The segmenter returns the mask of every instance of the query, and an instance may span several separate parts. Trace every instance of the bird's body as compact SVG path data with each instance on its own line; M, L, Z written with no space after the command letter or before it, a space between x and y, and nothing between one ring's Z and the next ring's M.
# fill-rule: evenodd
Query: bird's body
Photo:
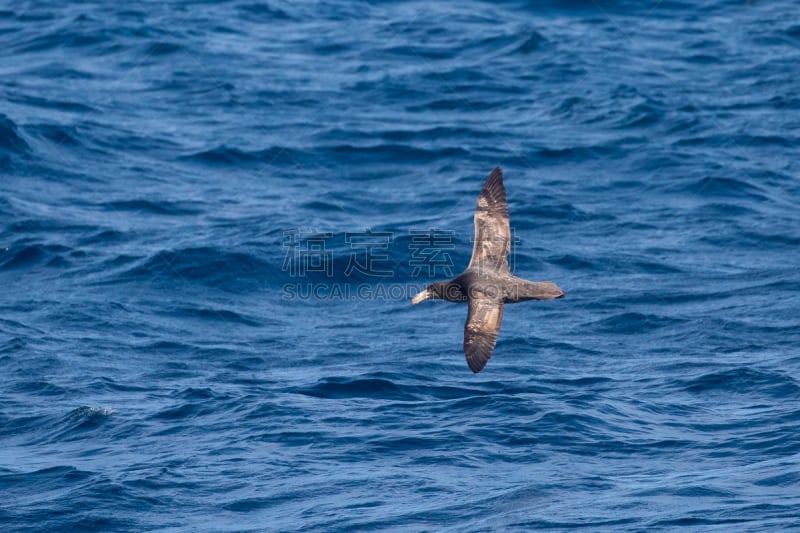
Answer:
M415 304L428 299L442 299L453 302L470 304L464 335L464 350L470 369L476 373L482 370L492 354L503 318L504 304L536 299L543 300L564 297L564 292L551 282L531 282L512 275L507 260L510 247L510 231L508 210L502 172L498 166L488 177L479 196L474 218L475 230L475 239L471 261L464 272L452 280L433 283L413 298L411 302Z

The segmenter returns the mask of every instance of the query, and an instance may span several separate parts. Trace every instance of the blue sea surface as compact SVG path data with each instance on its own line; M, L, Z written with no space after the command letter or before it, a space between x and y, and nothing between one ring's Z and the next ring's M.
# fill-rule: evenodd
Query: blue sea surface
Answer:
M513 0L503 1L110 1L76 2L4 0L0 13L0 530L23 532L82 531L574 531L787 531L800 529L800 9L796 0L752 1ZM504 168L514 238L510 263L521 278L554 281L567 292L565 299L508 305L494 356L481 374L469 372L462 350L466 306L437 301L411 306L414 290L465 268L472 250L472 213L483 181L495 165Z

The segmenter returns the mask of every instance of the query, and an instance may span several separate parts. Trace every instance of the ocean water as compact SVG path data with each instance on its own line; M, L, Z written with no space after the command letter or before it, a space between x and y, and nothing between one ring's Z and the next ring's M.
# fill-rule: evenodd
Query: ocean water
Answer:
M6 0L0 6L0 527L4 531L529 531L535 529L609 531L784 531L800 529L800 11L796 1L655 1L573 0L481 2L207 1L66 2ZM566 299L508 305L495 353L482 374L470 373L461 348L466 307L442 302L409 303L415 289L465 268L472 249L472 213L483 179L498 164L505 172L514 242L510 259L516 275L559 283Z

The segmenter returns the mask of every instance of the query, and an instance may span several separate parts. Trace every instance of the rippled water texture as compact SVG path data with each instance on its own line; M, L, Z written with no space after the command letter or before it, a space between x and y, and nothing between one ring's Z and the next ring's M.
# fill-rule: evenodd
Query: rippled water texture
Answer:
M0 527L3 531L354 531L381 530L528 531L534 528L612 530L774 531L800 529L800 150L800 22L797 2L572 0L484 2L7 1L0 5ZM450 236L448 253L456 273L469 261L475 198L486 175L497 165L504 167L514 236L512 263L517 275L558 282L567 298L508 306L497 348L485 371L475 376L467 368L461 346L466 307L440 302L411 306L407 294L381 294L380 289L428 283L428 271L414 271L414 230L437 229ZM290 272L289 241L298 234L322 239L330 271ZM354 233L386 234L378 276L353 270ZM291 283L325 292L286 294ZM365 291L354 297L330 292L357 285Z

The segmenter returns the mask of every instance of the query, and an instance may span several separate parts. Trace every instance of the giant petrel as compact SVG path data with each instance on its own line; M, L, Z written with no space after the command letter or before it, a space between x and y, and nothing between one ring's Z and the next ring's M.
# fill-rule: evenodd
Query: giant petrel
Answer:
M496 343L503 316L504 304L534 299L545 300L563 297L565 293L552 282L531 282L512 275L507 260L510 247L510 230L508 209L502 171L498 166L489 175L480 193L474 217L475 235L472 257L466 270L454 279L433 283L413 297L412 303L416 304L428 299L442 299L453 302L470 304L465 326L463 346L469 368L475 373L480 372L488 362Z

